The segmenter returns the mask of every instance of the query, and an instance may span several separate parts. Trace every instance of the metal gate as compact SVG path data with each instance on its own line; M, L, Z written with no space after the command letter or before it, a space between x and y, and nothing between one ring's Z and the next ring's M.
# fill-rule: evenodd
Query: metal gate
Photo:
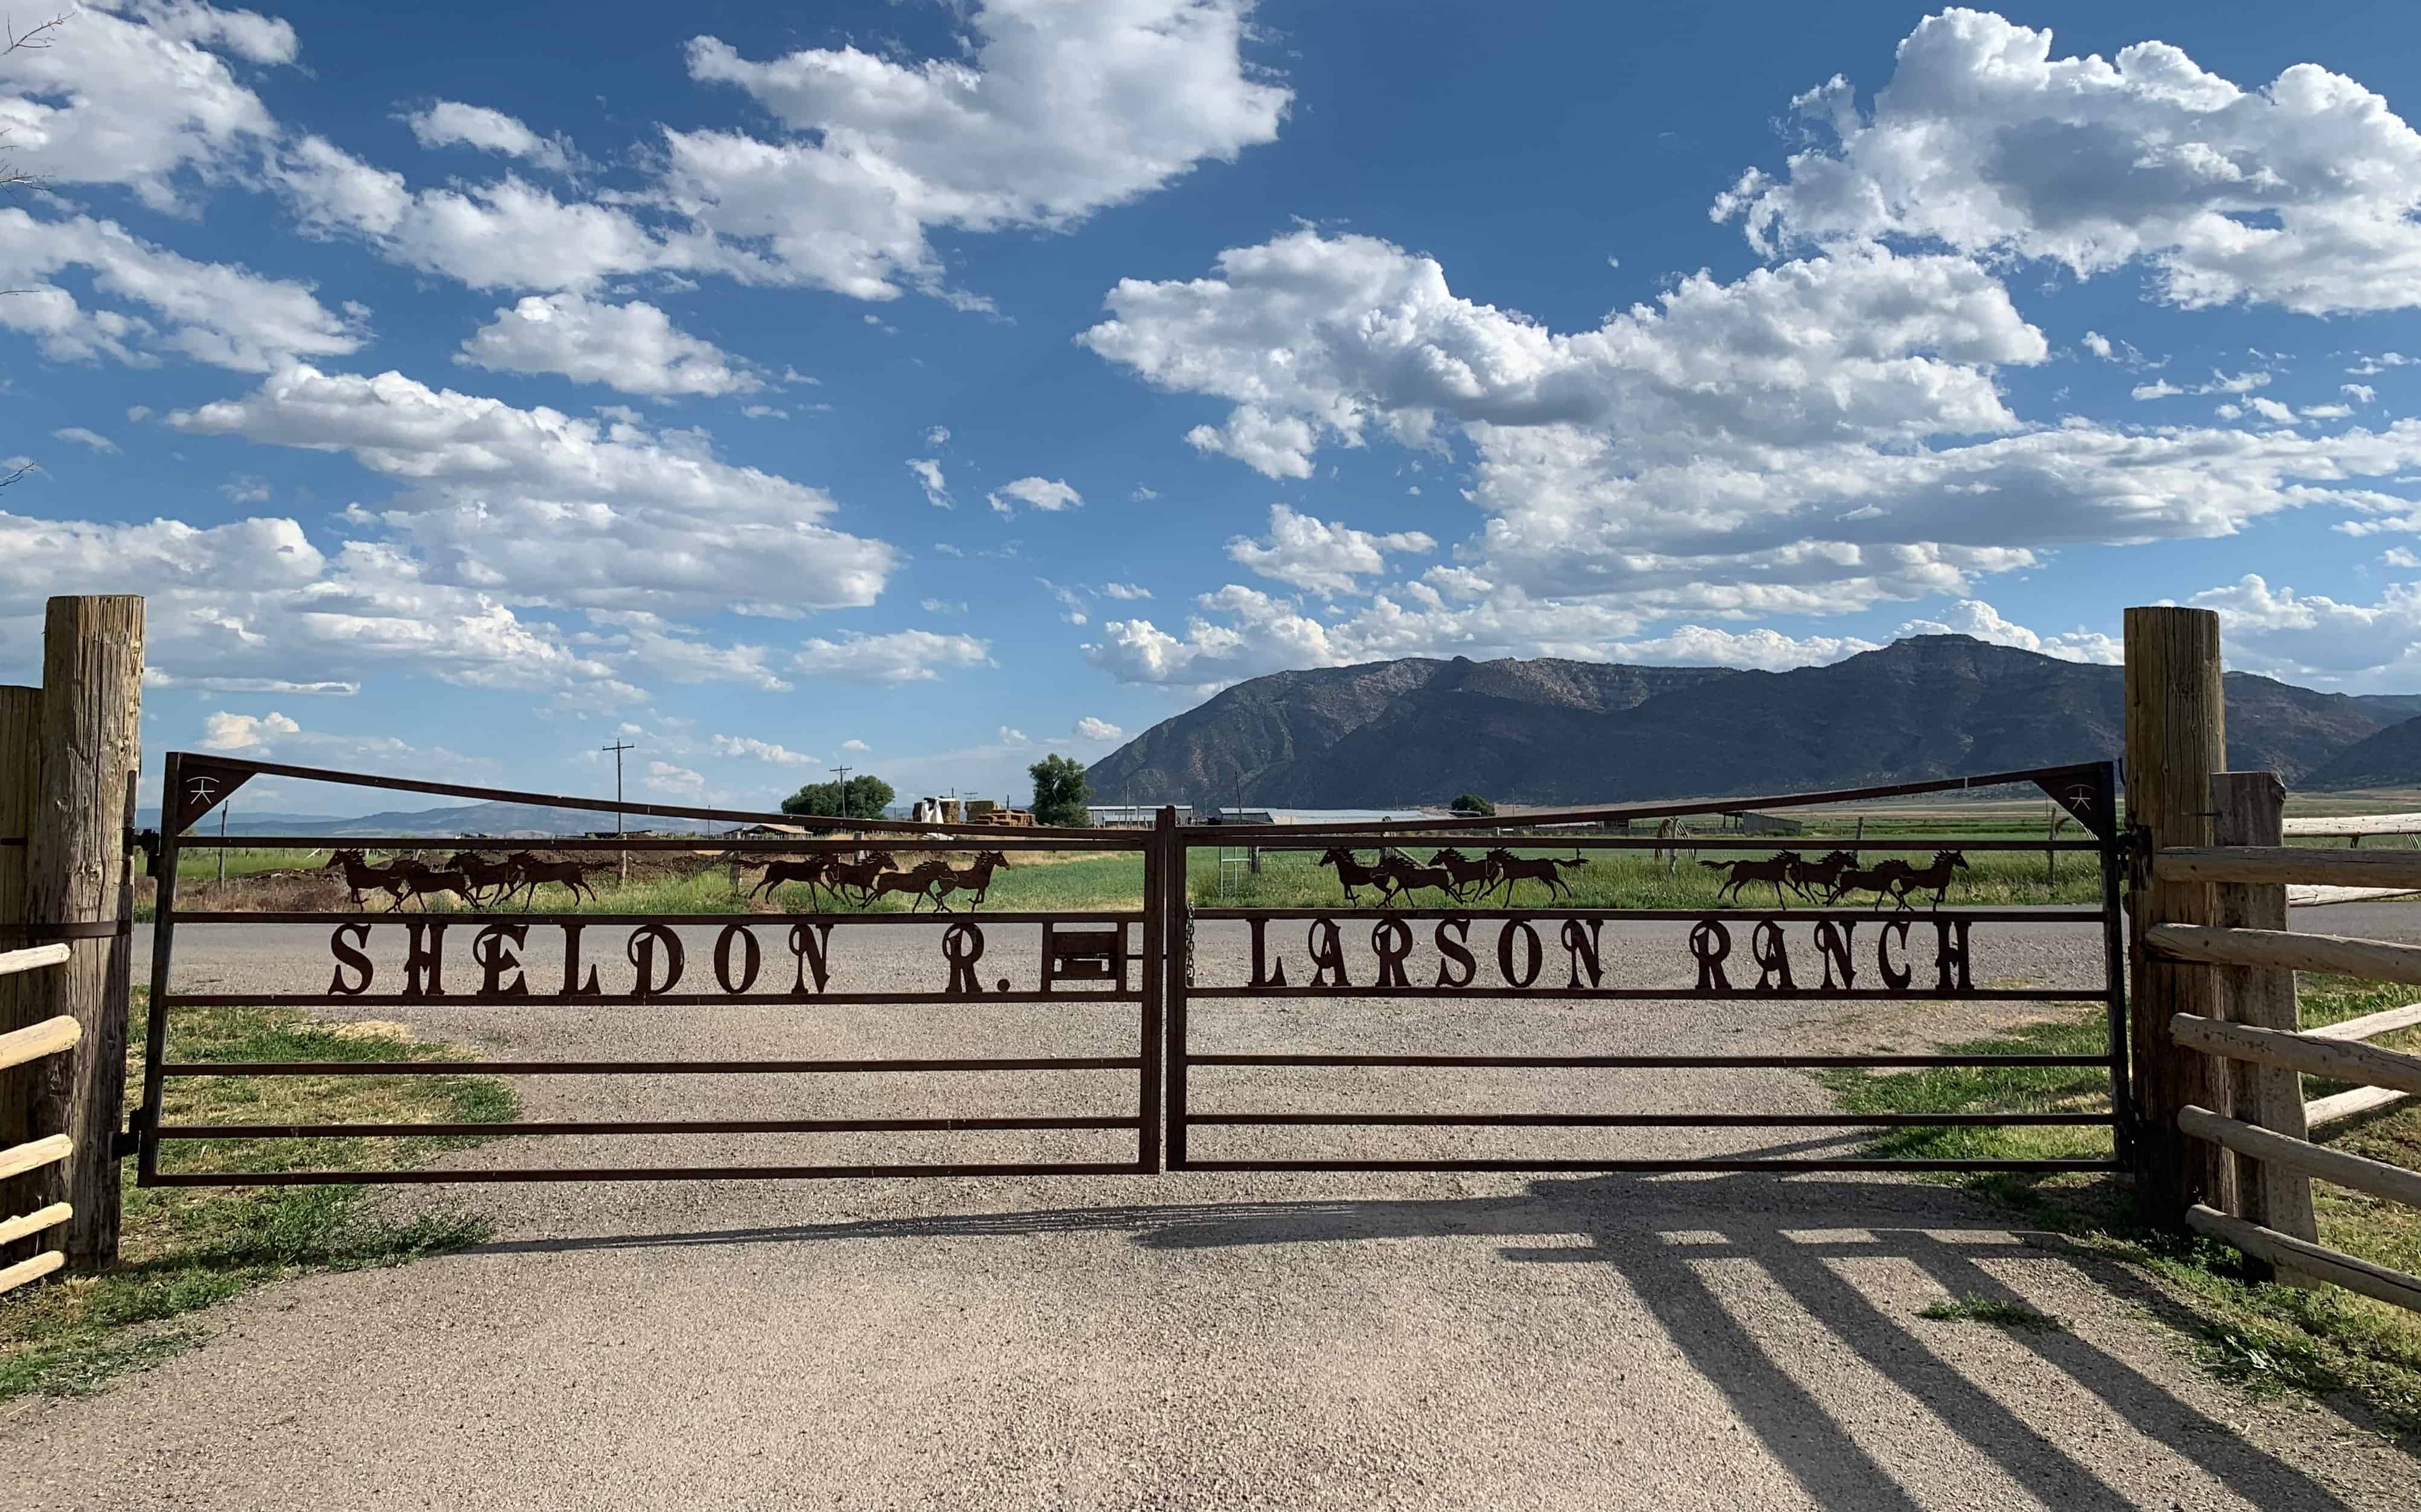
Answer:
M1155 1173L1167 1170L2109 1170L2124 1163L2129 1141L2121 862L2113 762L1816 793L1473 818L1325 825L1179 825L1165 808L1151 830L1062 830L832 819L567 798L172 752L166 760L143 1094L133 1121L143 1185ZM430 1011L464 1004L492 1009L877 1006L910 1015L1033 1005L1059 1022L1116 1025L1115 1053L612 1060L170 1061L167 1027L179 1012L253 1006ZM1132 1081L1118 1111L877 1118L597 1119L477 1124L176 1124L164 1121L164 1087L178 1078L399 1075L864 1077L1070 1073ZM2083 1001L2107 1005L2107 1039L2094 1054L1603 1052L1585 1043L1505 1051L1338 1045L1331 1018L1369 1004L1494 1005L1509 1012L1563 1005ZM2110 1095L2101 1109L1998 1114L1866 1114L1751 1107L1686 1111L1222 1105L1219 1076L1228 1068L1308 1072L1358 1094L1396 1072L1554 1072L1525 1090L1599 1072L2002 1067L2103 1067ZM162 1146L190 1141L430 1135L1068 1133L1132 1133L1132 1158L545 1166L471 1170L162 1169ZM1611 1150L1440 1156L1386 1143L1304 1158L1229 1145L1241 1130L1870 1129L1965 1124L2108 1126L2110 1159L1983 1160L1763 1153L1650 1158ZM794 833L578 837L523 841L195 834L195 825L257 775L626 816L792 828ZM590 856L669 851L813 874L853 907L772 912L558 912L532 907L540 878L572 888ZM1770 813L2013 785L2041 790L2064 816L2046 838L1873 834L1824 838L1686 832L1726 815L1787 832ZM364 902L347 910L211 912L180 905L177 863L185 850L326 850L433 855L415 864L334 860ZM326 928L326 988L204 992L178 985L177 946L207 930L251 926ZM1134 857L1143 878L1139 909L983 911L991 870L1012 856L1057 851ZM1677 862L1680 848L1726 870L1726 899L1715 906L1609 909L1570 899L1561 852L1643 851ZM1214 876L1190 877L1194 851L1310 851L1372 901L1224 906ZM1966 852L2089 857L2099 900L2091 907L1976 907L1959 900ZM2098 924L2100 971L2090 983L1978 985L1975 955L2001 928ZM850 981L851 956L872 956L888 934L895 967L928 986L903 990ZM524 883L468 911L427 912L428 896L477 896L508 848ZM1247 1050L1222 1047L1223 1017L1267 1007L1293 1015ZM884 890L916 897L915 912L862 911ZM1668 974L1625 982L1622 951Z
M200 1185L1149 1173L1160 1169L1161 1064L1160 858L1144 834L976 826L942 836L897 820L827 819L557 797L172 752L166 758L143 1089L134 1122L141 1185ZM1127 1025L1118 1053L784 1059L170 1062L165 1055L169 1020L180 1012L262 1005L356 1009L645 1005L678 1013L745 1005L883 1005L902 1012L1047 1004ZM1112 1114L885 1118L633 1119L470 1124L174 1124L163 1121L164 1088L174 1078L419 1075L827 1077L1092 1072L1132 1083L1132 1109ZM534 880L523 905L425 912L427 897L478 896L475 879L498 850L528 851L523 870L575 891L588 856L676 851L742 864L758 857L830 870L832 857L867 885L907 894L918 870L877 864L888 846L948 871L915 893L981 898L974 884L1008 857L1055 851L1143 853L1146 906L1133 911L648 913L536 912ZM177 1142L370 1136L898 1134L1132 1130L1132 1157L1085 1161L531 1167L504 1170L162 1170L161 1146ZM828 826L851 837L600 834L542 840L195 834L192 826L259 774L492 802L751 826ZM363 906L347 911L200 911L179 906L179 854L189 849L324 850L354 851ZM203 930L264 926L326 927L328 987L318 990L204 992L177 988L176 947ZM875 932L940 926L930 953L902 963L932 988L888 991L847 985L849 957ZM403 871L369 865L366 851L442 857ZM712 929L711 947L695 950L682 929ZM552 949L544 974L533 950Z
M2121 1168L2128 1144L2125 975L2116 763L2098 763L1827 792L1452 820L1314 825L1193 825L1175 830L1171 886L1182 886L1189 848L1318 850L1341 878L1374 875L1393 850L1395 875L1418 879L1375 906L1195 907L1173 894L1167 907L1188 934L1168 983L1167 1163L1172 1170L1492 1171L2105 1170ZM2099 1001L2107 1005L2107 1039L2098 1053L1655 1053L1532 1052L1205 1048L1200 1037L1254 1005L1682 1002ZM1743 1069L1906 1068L2013 1066L2106 1067L2110 1097L2102 1109L2000 1114L1855 1114L1742 1108L1694 1112L1222 1106L1199 1088L1203 1072L1240 1068L1330 1072L1551 1070L1557 1073ZM2106 1125L2114 1130L2111 1159L2015 1160L1752 1154L1697 1158L1511 1155L1491 1158L1410 1156L1382 1143L1366 1152L1293 1159L1205 1144L1246 1130L1884 1128L1963 1125ZM2040 788L2066 816L2044 839L1911 834L1810 840L1832 853L1817 861L1786 838L1681 833L1692 817L1744 816L2008 785ZM1679 848L1738 859L1749 878L1726 908L1621 909L1556 905L1560 864L1536 850L1674 852ZM2084 853L2099 878L2093 908L1959 906L1957 870L1967 852ZM2099 979L2058 986L1978 986L1972 967L1976 945L1995 928L2059 923L2100 925ZM1492 846L1551 900L1543 907L1397 906L1424 888L1447 897L1454 871L1402 851L1469 846ZM1608 986L1606 927L1662 926L1672 980ZM1243 929L1220 981L1204 981L1219 953L1195 948L1205 926ZM1811 886L1828 865L1857 881L1883 887ZM1739 906L1741 896L1770 885L1775 907ZM1856 891L1874 892L1872 908L1833 906ZM1295 1012L1305 1037L1318 1037L1320 1016ZM1485 858L1465 855L1456 868L1468 876ZM2071 818L2083 837L2057 837ZM1786 907L1788 888L1807 901Z

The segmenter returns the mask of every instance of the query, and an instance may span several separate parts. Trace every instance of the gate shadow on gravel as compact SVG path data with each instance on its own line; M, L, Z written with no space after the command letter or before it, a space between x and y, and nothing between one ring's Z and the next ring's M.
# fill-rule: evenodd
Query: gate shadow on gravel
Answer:
M2025 1305L1985 1262L2019 1255L2059 1259L2091 1283L2191 1333L2193 1315L2123 1267L2046 1234L2021 1231L1944 1187L1744 1174L1710 1177L1616 1175L1533 1181L1525 1193L1460 1197L1145 1204L897 1218L707 1232L511 1241L476 1247L470 1254L499 1254L1126 1232L1142 1247L1168 1250L1478 1236L1521 1240L1497 1252L1507 1263L1613 1265L1692 1366L1721 1392L1772 1457L1821 1505L1866 1512L1917 1508L1919 1504L1769 1351L1700 1273L1702 1261L1745 1261L1760 1269L1850 1352L1919 1400L1968 1445L2049 1506L2116 1511L2138 1504L1973 1380L1835 1269L1835 1261L1904 1260L1949 1292ZM2142 1435L2189 1458L2254 1505L2269 1508L2348 1508L2340 1497L2105 1350L2062 1329L2006 1335L2077 1383Z

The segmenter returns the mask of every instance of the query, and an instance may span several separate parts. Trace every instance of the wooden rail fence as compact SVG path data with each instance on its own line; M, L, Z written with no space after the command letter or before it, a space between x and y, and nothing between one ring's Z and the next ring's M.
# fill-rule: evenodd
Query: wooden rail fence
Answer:
M2316 1179L2421 1208L2421 1174L2313 1142L2312 1130L2421 1091L2421 1055L2367 1042L2393 1030L2421 1024L2421 1004L2320 1029L2301 1028L2294 973L2323 972L2384 982L2421 984L2421 945L2288 930L2289 889L2315 888L2371 898L2421 889L2421 850L2324 850L2286 845L2288 835L2412 833L2398 826L2412 818L2285 821L2283 784L2272 773L2211 772L2224 746L2223 709L2202 693L2218 682L2217 620L2206 611L2169 608L2128 610L2130 792L2141 835L2133 921L2139 1005L2148 981L2163 992L2157 1019L2138 1018L2135 1054L2165 1074L2139 1081L2139 1119L2184 1137L2185 1148L2148 1139L2138 1188L2148 1216L2232 1244L2263 1270L2321 1280L2421 1312L2421 1278L2326 1246L2317 1237L2309 1183ZM2354 1091L2306 1102L2300 1086L2306 1074L2355 1083ZM2181 709L2163 707L2162 690L2189 689ZM2184 720L2209 721L2197 740L2179 732Z
M82 1027L74 1018L62 1015L0 1036L0 1072L29 1065L45 1057L71 1052L82 1037ZM69 1161L75 1147L71 1136L61 1133L40 1137L0 1150L0 1179L25 1175ZM0 1246L11 1245L65 1225L74 1214L71 1203L51 1202L26 1213L0 1218ZM51 1246L17 1263L0 1267L0 1294L58 1270L67 1261L63 1250ZM67 944L54 943L0 953L0 977L66 964L70 958Z

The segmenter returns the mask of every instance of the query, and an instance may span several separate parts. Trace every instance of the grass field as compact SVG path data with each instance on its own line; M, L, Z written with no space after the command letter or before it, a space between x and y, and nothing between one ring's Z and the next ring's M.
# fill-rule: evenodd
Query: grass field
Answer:
M439 1213L398 1222L378 1215L362 1187L136 1188L131 1160L125 1172L121 1263L102 1275L41 1283L0 1300L0 1400L28 1394L72 1395L93 1390L117 1374L144 1367L199 1340L204 1331L179 1319L269 1281L299 1272L389 1265L483 1239L485 1224L464 1215ZM514 1115L514 1099L504 1083L481 1076L179 1079L167 1083L166 1121L501 1121ZM242 1009L181 1011L173 1017L168 1058L196 1061L457 1059L456 1048L409 1040L394 1025L322 1025L290 1009ZM411 1138L180 1142L163 1145L164 1170L336 1168L348 1170L405 1169L467 1139ZM140 1041L129 1053L130 1086L140 1086Z
M2355 1398L2409 1445L2421 1444L2421 1317L2332 1286L2310 1288L2250 1281L2238 1253L2221 1244L2144 1230L2132 1222L2122 1185L2106 1176L1992 1174L1946 1177L2013 1206L2092 1251L2137 1267L2159 1281L2208 1367L2257 1392L2289 1390ZM1825 1078L1845 1108L1858 1112L1994 1112L2097 1110L2107 1107L2107 1079L2099 1067L1930 1069L1891 1074L1844 1070ZM2054 1126L2003 1129L1962 1127L1892 1130L1869 1141L1872 1152L1887 1156L2023 1159L2108 1155L2107 1130ZM2421 1271L2421 1212L2317 1180L2313 1187L2319 1239L2327 1244L2406 1271ZM2101 1006L2079 1005L2007 1037L1949 1047L1961 1053L2101 1053L2105 1035ZM2421 1168L2421 1108L2404 1104L2327 1130L2327 1145L2409 1169ZM2301 980L2301 1022L2315 1028L2398 1005L2413 995L2408 989L2308 975ZM2421 1028L2376 1040L2392 1049L2421 1050ZM2343 1090L2342 1084L2307 1077L2307 1098Z

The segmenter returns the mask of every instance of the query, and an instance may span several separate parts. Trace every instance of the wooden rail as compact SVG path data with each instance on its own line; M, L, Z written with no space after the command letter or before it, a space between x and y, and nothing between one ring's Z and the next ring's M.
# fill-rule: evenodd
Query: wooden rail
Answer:
M2390 815L2321 817L2285 819L2282 832L2288 837L2344 837L2356 839L2370 834L2421 834L2421 814L2409 813Z
M70 947L63 942L0 953L0 977L42 967L63 964L70 959Z
M2305 1106L2306 1127L2314 1129L2399 1102L2411 1094L2392 1088L2363 1086L2308 1101ZM2315 1037L2359 1041L2399 1029L2421 1026L2421 1004L2415 1004L2304 1031Z
M47 1056L71 1052L82 1038L82 1026L74 1018L62 1015L0 1036L0 1071ZM68 1134L54 1134L0 1150L0 1181L67 1161L74 1153L74 1143ZM27 1214L0 1218L0 1248L64 1225L73 1217L73 1207L66 1202L55 1202ZM53 1247L0 1270L0 1294L52 1273L65 1264L64 1252ZM55 944L0 954L0 974L64 963L69 954L67 945Z
M2421 1312L2421 1279L2354 1256L2219 1212L2206 1205L2195 1205L2184 1215L2188 1226L2283 1270L2300 1272L2413 1311Z
M2257 967L2336 974L2382 981L2421 985L2421 946L2369 940L2268 929L2234 928L2178 924L2152 924L2146 930L2147 944L2162 959L2211 965Z
M2421 1092L2421 1055L2354 1042L2323 1038L2310 1034L2278 1031L2179 1014L2171 1028L2178 1044L2208 1053L2342 1081L2393 1088L2409 1093Z
M2153 874L2162 881L2259 883L2330 883L2371 888L2421 889L2421 850L2328 850L2309 848L2244 846L2241 847L2179 847L2162 850L2154 858Z

